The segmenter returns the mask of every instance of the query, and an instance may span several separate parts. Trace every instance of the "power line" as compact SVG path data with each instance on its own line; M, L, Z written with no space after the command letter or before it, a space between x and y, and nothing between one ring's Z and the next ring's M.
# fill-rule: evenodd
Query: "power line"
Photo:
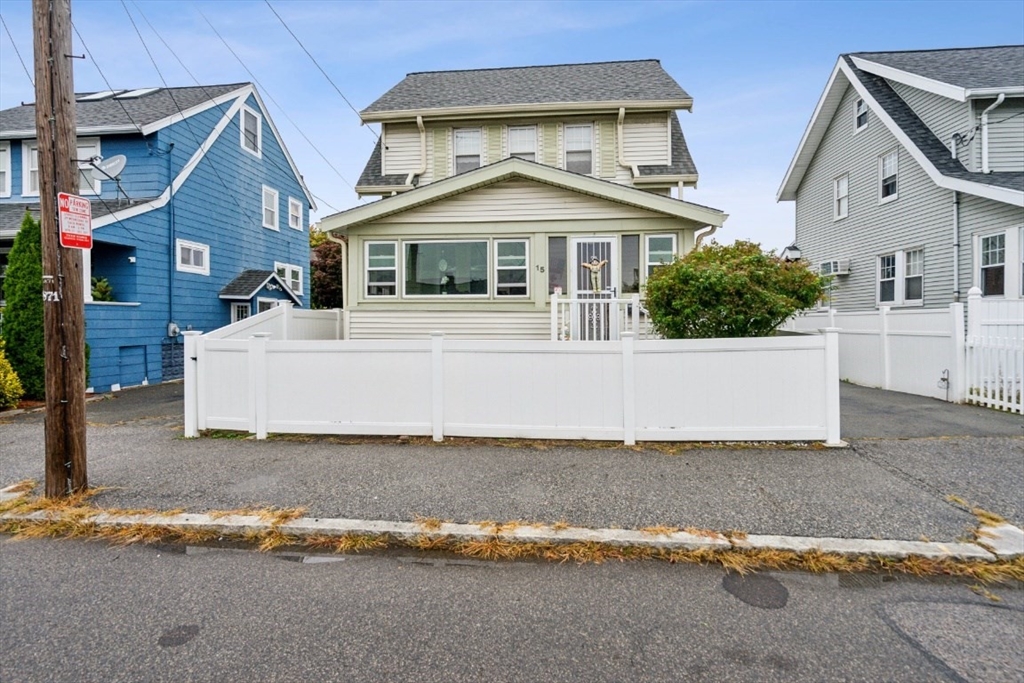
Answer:
M34 89L35 86L34 81L25 63L6 23L3 19L2 15L0 15L0 23L2 23L3 27L22 66L26 76Z
M269 0L264 0L267 5L283 26L317 67L324 76L353 112L361 119L358 111L352 104L317 61L296 35L277 12L271 4ZM365 128L377 139L379 139L379 135L369 127Z
M345 184L355 191L353 186L310 139L273 96L268 89L263 86L252 72L201 10L197 8L199 13L228 50L235 58L260 89L280 111L306 141Z
M114 89L97 62L93 56L84 39L73 22L72 27L75 33L87 54L91 62L94 66L104 82L108 90L113 93ZM128 111L124 103L121 99L114 97L114 100L118 103L130 122L141 132L141 126L134 119Z

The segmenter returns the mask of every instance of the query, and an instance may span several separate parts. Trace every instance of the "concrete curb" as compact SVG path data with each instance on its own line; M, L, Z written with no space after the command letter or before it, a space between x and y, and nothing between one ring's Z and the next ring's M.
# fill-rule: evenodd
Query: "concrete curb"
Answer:
M497 539L514 543L591 544L669 550L773 549L798 553L821 552L845 556L871 556L900 559L911 556L988 561L1011 559L1024 555L1024 531L1010 524L981 528L984 546L977 543L935 542L765 535L730 536L712 531L699 532L613 529L609 528L555 527L543 524L504 525L443 523L430 525L413 522L327 518L301 518L278 524L255 515L157 514L122 515L99 512L87 520L99 525L118 527L141 525L210 531L227 536L242 536L272 529L297 537L326 536L386 536L405 541L423 540L486 541ZM0 516L0 520L46 521L54 516L46 511L20 513L11 511ZM0 502L25 495L0 489Z

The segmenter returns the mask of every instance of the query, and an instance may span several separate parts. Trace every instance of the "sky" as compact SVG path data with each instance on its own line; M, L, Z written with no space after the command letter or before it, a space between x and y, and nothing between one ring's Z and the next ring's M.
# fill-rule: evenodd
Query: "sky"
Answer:
M362 126L357 114L411 72L656 58L694 100L693 113L680 112L682 126L700 175L697 189L685 191L684 199L717 208L731 216L715 237L724 243L743 238L777 251L793 240L793 203L776 203L775 195L838 56L845 52L932 49L1024 43L1024 1L1013 1L705 2L556 2L520 0L515 2L333 2L294 0L246 1L72 0L75 54L91 53L91 59L73 60L76 92L163 86L187 86L256 81L270 113L318 205L314 219L361 203L352 189L375 144L376 126ZM34 101L33 85L18 59L32 72L31 0L0 0L0 109Z

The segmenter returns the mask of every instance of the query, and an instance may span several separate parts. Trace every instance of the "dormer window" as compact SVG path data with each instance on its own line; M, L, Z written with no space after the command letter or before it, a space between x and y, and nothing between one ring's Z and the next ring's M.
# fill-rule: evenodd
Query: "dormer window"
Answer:
M508 130L508 136L509 156L530 161L536 161L536 126L527 126L525 127L510 127Z
M855 106L855 127L856 131L859 131L866 127L868 120L868 112L866 104L863 99L857 99Z
M593 128L591 124L582 125L565 125L564 130L564 138L565 152L564 169L572 172L588 175L592 173L593 167Z
M458 174L481 167L481 131L478 127L473 129L458 129L454 130L455 164L455 173Z
M241 145L244 149L258 157L261 157L261 151L262 147L261 140L262 117L255 111L244 105L240 111Z

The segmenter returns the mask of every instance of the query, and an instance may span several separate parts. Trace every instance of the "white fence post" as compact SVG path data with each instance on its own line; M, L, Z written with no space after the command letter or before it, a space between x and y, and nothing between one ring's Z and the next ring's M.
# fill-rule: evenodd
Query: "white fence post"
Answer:
M248 353L250 394L249 392L250 420L249 433L255 433L258 440L266 440L267 434L267 344L270 333L257 333L250 338Z
M623 402L623 436L624 444L628 446L635 445L636 441L635 434L635 387L634 338L634 332L623 332L621 336L622 354L622 380Z
M950 400L955 403L963 403L966 395L966 350L964 304L959 302L950 304L950 319L954 358L953 377L950 378Z
M342 309L342 334L341 339L347 340L351 338L351 315L349 309Z
M336 315L335 328L335 340L340 340L344 339L343 318L343 311L339 308L335 308L334 311Z
M550 302L551 320L550 318L551 340L554 341L559 340L558 329L558 320L559 296L557 291L551 295Z
M444 392L443 333L439 331L430 332L431 342L432 388L431 408L432 424L432 437L435 442L443 442L444 410Z
M292 321L293 303L289 301L280 303L283 308L281 320L282 329L281 332L281 339L286 341L289 340L290 329L292 326Z
M198 357L197 350L200 332L196 331L184 331L184 338L184 434L186 438L198 438L198 374L197 369Z
M639 322L640 320L640 296L637 292L631 295L631 328L636 338L639 338L640 332Z
M883 376L883 389L889 390L891 386L890 342L888 333L889 325L888 314L890 310L888 306L883 306L879 308L880 324L880 338Z
M842 446L846 444L841 440L840 429L840 398L839 375L839 340L838 336L839 328L829 328L824 329L825 353L825 379L826 435L826 446Z

